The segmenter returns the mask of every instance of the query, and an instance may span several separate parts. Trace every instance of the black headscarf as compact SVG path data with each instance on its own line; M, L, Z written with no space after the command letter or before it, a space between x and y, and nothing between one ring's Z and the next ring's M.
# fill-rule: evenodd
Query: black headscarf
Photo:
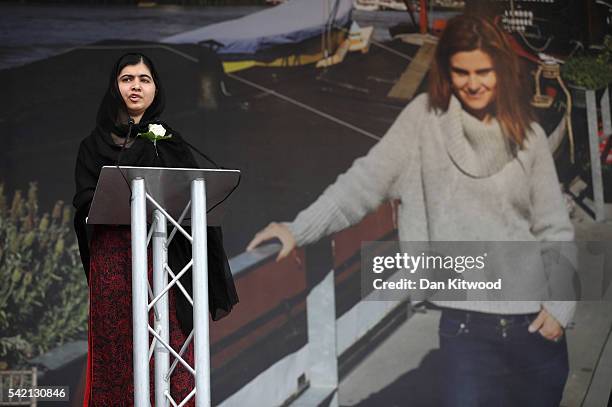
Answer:
M98 110L96 126L92 133L81 142L78 153L75 171L76 193L73 199L73 204L76 209L74 225L77 236L81 258L87 278L89 274L91 228L85 223L100 173L103 166L125 165L130 166L200 168L187 144L177 132L159 119L165 104L165 94L158 75L151 61L144 55L130 53L120 57L111 73L107 90ZM238 299L226 254L223 245L221 227L208 227L209 307L213 320L217 320L228 314ZM127 109L118 89L117 79L124 66L137 64L142 62L149 68L157 90L154 100L144 113L139 123L132 126L129 138L132 142L129 149L117 144L110 133L125 139L129 130ZM168 252L168 262L171 269L178 273L191 257L191 244L181 233L177 233L170 244ZM192 326L192 307L177 289L177 313L183 332L190 333ZM137 133L147 133L148 125L154 123L163 125L172 138L160 140L155 145L148 139L136 137ZM188 292L192 293L192 279L190 270L180 280Z

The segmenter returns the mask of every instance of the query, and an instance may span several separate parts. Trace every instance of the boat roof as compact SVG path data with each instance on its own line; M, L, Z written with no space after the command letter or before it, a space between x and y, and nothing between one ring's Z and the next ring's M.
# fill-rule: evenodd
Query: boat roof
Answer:
M327 24L331 22L333 26L347 26L351 20L352 0L290 0L277 6L236 19L203 27L165 38L161 42L173 44L189 43L194 44L210 41L214 41L221 44L217 52L221 54L254 54L277 45L288 44L295 44L320 34Z

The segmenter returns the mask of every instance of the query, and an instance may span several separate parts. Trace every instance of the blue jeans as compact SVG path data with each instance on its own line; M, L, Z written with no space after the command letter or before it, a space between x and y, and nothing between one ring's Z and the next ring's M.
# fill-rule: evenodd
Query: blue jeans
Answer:
M568 363L567 344L564 336L557 342L547 340L537 332L532 334L528 332L528 326L538 314L499 315L449 309L443 309L439 327L440 347L443 363L442 386L439 390L443 393L444 407L559 407L569 368Z

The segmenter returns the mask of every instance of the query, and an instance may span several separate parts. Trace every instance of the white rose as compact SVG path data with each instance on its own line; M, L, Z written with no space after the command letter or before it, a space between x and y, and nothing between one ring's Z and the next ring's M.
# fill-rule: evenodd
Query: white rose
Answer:
M165 136L166 132L166 129L160 124L149 124L148 130L153 133L156 137L161 137Z

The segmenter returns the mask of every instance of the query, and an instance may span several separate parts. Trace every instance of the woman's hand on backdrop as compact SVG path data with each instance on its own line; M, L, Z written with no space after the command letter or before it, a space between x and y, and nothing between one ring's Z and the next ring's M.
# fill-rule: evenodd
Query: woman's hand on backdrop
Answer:
M276 259L277 262L286 257L296 246L295 238L287 226L281 223L272 222L268 226L256 233L254 237L248 245L246 249L249 252L259 245L264 242L275 238L279 240L282 246L282 247Z

